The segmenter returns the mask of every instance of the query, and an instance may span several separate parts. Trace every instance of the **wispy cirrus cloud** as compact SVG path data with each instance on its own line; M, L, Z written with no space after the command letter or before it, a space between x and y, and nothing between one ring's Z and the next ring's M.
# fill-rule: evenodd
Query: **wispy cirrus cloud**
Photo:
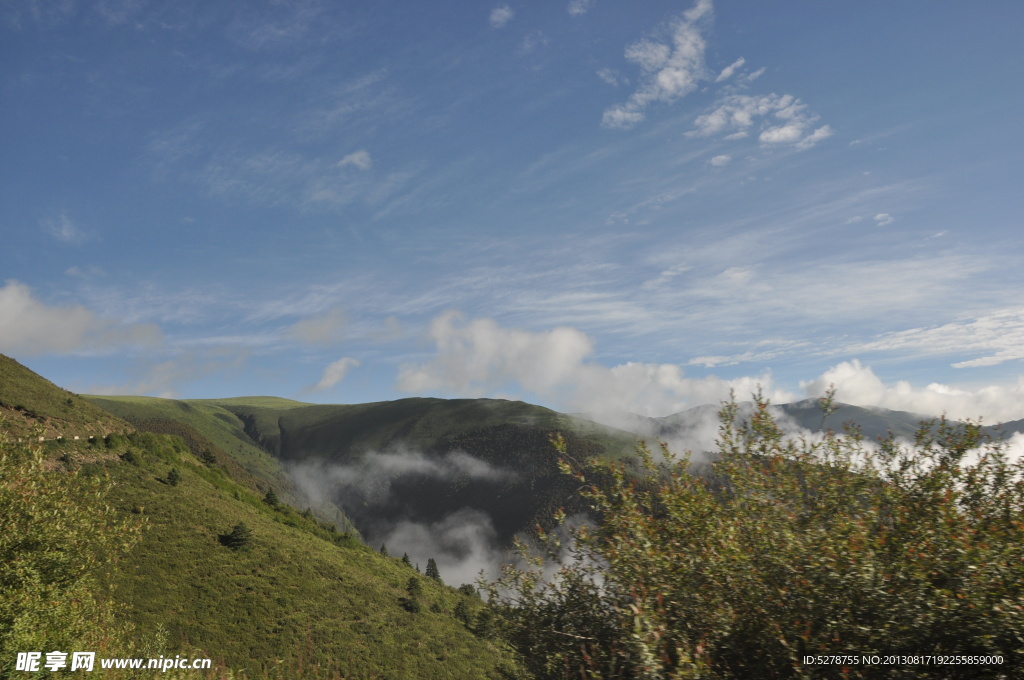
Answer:
M75 245L80 244L88 240L88 236L70 216L64 210L59 213L45 217L39 222L43 229L59 242L70 245Z
M671 103L695 90L699 82L707 78L704 56L707 44L701 32L703 22L712 15L712 5L710 0L698 0L697 4L672 23L668 40L662 41L645 39L626 47L625 58L641 68L640 85L626 102L609 107L603 113L601 125L612 128L629 128L644 120L647 108L654 103Z
M289 336L304 343L316 345L333 345L341 340L347 323L344 311L338 307L334 307L323 312L301 320L288 329Z
M742 67L746 62L745 58L741 57L723 69L715 79L714 83L720 83L732 77L738 69Z
M997 310L969 319L963 319L936 326L915 328L884 334L876 340L846 347L848 353L882 352L911 353L919 355L975 356L950 364L958 369L996 365L1024 359L1024 308L1010 308Z

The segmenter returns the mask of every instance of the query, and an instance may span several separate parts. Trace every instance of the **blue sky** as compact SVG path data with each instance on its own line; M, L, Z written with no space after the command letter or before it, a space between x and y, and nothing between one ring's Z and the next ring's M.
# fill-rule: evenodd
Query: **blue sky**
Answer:
M1024 110L1024 54L1017 35L1024 10L1018 2L626 2L607 0L520 3L438 2L19 2L0 6L0 226L0 349L72 391L195 397L271 394L317 402L360 402L411 396L512 396L570 411L630 410L659 415L761 386L779 401L813 396L833 381L843 401L1001 421L1024 417L1024 292L1019 111Z

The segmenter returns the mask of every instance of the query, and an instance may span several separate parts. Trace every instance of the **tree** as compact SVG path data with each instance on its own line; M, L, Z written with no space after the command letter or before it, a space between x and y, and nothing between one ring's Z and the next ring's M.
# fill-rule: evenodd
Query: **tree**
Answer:
M276 493L272 487L269 488L264 497L263 502L270 507L275 509L279 506L280 502L278 497Z
M425 576L426 576L437 581L441 581L441 578L436 562L433 558L429 558L427 564L425 572Z
M176 468L172 468L169 472L167 476L167 483L172 486L176 486L181 479L181 474Z
M750 420L739 423L735 401L723 405L717 458L709 475L692 475L688 456L676 457L663 446L658 459L641 445L634 463L563 460L563 471L576 477L600 524L571 529L572 543L560 546L554 534L542 536L549 552L539 555L523 552L528 566L510 569L491 589L492 609L538 678L561 678L566 673L606 678L685 678L879 677L1005 677L1006 669L1024 664L1024 460L1010 461L1002 444L985 440L977 423L924 423L912 447L890 440L868 445L854 430L816 440L786 438L775 422L764 399L758 394ZM918 665L890 668L851 665L843 669L805 666L802 658L813 654L967 655L1003 657L1003 665L974 665L965 670ZM555 577L544 579L545 565L559 567Z
M404 553L402 558L401 559L402 563L407 566L412 567L411 559L410 558L407 553Z
M231 532L221 537L221 542L226 546L232 549L237 550L248 547L251 542L252 535L252 531L244 522L240 522L232 528Z
M408 597L402 598L401 603L406 610L412 613L418 613L423 609L419 599L422 595L422 585L418 577L410 577L407 583L407 589Z
M385 544L382 543L381 548L380 546L379 553L383 556L388 558L389 554Z
M468 628L472 626L472 614L466 599L460 599L454 609L453 614L455 618Z

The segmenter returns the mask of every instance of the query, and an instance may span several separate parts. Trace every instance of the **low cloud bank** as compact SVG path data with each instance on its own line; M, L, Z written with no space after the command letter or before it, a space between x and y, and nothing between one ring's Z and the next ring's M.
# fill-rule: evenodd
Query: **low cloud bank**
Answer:
M688 378L680 365L630 362L609 368L589 360L593 352L593 343L584 333L568 326L537 332L501 327L492 319L479 319L464 323L459 312L447 312L433 319L427 334L437 347L436 355L425 363L405 366L400 372L397 385L400 390L417 393L441 391L471 397L490 396L507 391L508 385L516 385L567 412L583 412L605 420L623 413L636 413L647 416L664 416L699 404L716 403L728 398L733 389L737 395L749 395L760 387L773 402L786 402L798 398L798 394L773 387L770 374L727 380L712 376L701 378Z
M953 419L983 418L987 424L991 424L1024 418L1024 377L1019 377L1016 384L988 386L972 389L954 387L935 382L921 388L914 387L906 381L885 384L871 369L855 359L832 367L816 379L800 383L807 397L821 396L831 383L836 385L836 400L860 406L872 406L936 416L944 414Z
M312 504L331 501L342 507L363 534L367 542L376 548L385 543L394 558L408 552L412 562L424 569L428 559L435 558L444 581L454 585L473 582L482 569L494 578L505 555L490 517L478 508L462 507L438 516L421 517L423 497L442 492L446 485L461 482L482 482L499 483L516 477L514 472L498 468L458 450L434 457L403 446L383 452L367 452L357 461L346 464L332 464L321 461L301 463L290 467L288 471L292 480Z
M425 362L402 366L396 388L409 393L443 393L465 397L513 395L529 400L536 397L562 411L591 414L595 419L611 424L630 413L645 416L664 416L705 404L718 405L733 393L742 401L759 390L773 403L780 404L823 395L830 385L836 385L836 400L860 406L871 406L960 419L982 417L988 424L1024 418L1024 376L1016 384L966 388L933 383L921 388L904 381L885 383L869 368L856 359L835 364L816 378L799 383L799 392L776 384L771 373L727 379L715 376L689 377L680 365L630 362L607 368L593 360L594 343L584 332L565 326L542 332L503 327L489 317L467 321L456 311L438 315L430 324L427 335L437 348L434 355Z

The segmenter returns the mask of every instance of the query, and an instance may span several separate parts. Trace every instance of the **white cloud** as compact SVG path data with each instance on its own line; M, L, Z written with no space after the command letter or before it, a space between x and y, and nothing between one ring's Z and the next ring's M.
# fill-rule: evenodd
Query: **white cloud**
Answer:
M586 13L593 6L593 0L570 0L567 9L568 13L573 16L580 16Z
M317 384L314 389L321 390L332 388L345 378L352 368L362 365L358 360L349 357L345 357L328 365L324 370L321 379Z
M34 355L52 353L70 353L86 351L104 352L128 346L153 345L160 342L161 334L157 326L150 324L125 325L114 320L101 318L94 312L79 305L49 306L35 298L28 286L10 279L0 290L0 352L16 355Z
M507 5L503 5L497 7L492 10L489 16L489 22L492 27L497 28L503 28L514 16L514 11Z
M746 63L745 58L741 57L735 61L735 62L723 69L715 79L716 83L724 81L732 77L736 71Z
M894 222L896 220L890 214L886 213L878 213L873 218L878 226L886 226Z
M863 406L875 406L933 416L945 415L958 419L983 417L989 424L1024 418L1024 377L1019 378L1016 384L984 387L972 389L954 387L934 382L922 388L915 388L905 380L886 385L871 369L855 359L832 367L815 380L800 383L808 397L821 396L830 384L835 384L837 401Z
M66 244L79 244L86 240L87 236L73 220L69 217L67 213L62 211L61 213L43 218L40 222L41 226L52 236L59 241Z
M721 167L727 165L732 159L732 157L728 155L718 155L709 160L710 164L716 167Z
M711 0L698 0L697 4L674 22L671 28L670 44L645 39L626 47L625 58L641 67L641 85L625 103L615 105L605 110L601 120L604 127L625 128L631 127L644 119L644 112L649 105L656 102L670 103L692 92L700 81L706 78L704 59L706 44L699 28L700 21L712 14Z
M365 150L360 150L347 155L337 164L339 168L345 167L351 165L363 170L369 170L372 166L372 159L370 153Z
M935 327L910 329L883 335L878 340L849 347L847 351L854 353L873 351L896 352L900 351L931 355L975 355L975 357L951 364L955 368L967 368L998 365L1005 362L1024 359L1024 308L997 310L970 320L956 321Z
M730 95L720 100L713 110L697 117L694 129L687 135L705 137L725 134L727 139L735 139L747 136L757 122L761 120L759 140L763 145L793 145L799 150L806 150L835 133L828 124L813 130L813 125L821 117L807 111L806 105L791 95L778 95L774 94L756 96L748 95Z
M460 326L456 324L461 315L449 311L433 319L429 334L437 349L435 356L424 364L404 366L400 373L397 386L402 391L422 393L437 391L465 396L477 396L518 389L553 403L563 410L588 413L609 417L629 411L648 415L667 415L694 405L720 402L734 389L739 394L749 394L761 385L772 400L787 401L795 395L783 390L773 390L769 375L726 380L716 377L688 378L679 365L629 362L610 368L589 360L593 350L593 342L581 331L567 326L539 332L500 327L493 319L478 319Z
M352 369L361 365L361 362L351 357L344 357L328 365L324 370L320 380L312 389L316 391L326 390L332 388L342 381Z
M805 150L810 148L819 142L832 136L834 132L830 125L826 125L817 129L811 134L803 138L796 145L797 150Z
M315 345L329 345L337 343L342 339L346 321L345 314L341 308L335 307L317 315L301 320L289 328L288 335L302 342Z

